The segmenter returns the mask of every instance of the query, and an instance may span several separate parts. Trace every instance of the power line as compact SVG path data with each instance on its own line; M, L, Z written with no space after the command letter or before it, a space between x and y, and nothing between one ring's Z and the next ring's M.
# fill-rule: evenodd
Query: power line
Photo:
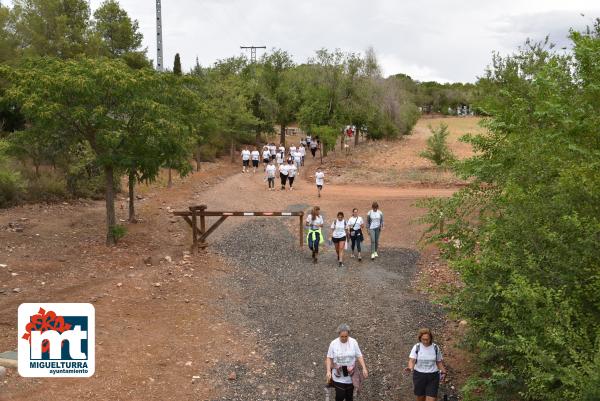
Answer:
M266 49L266 46L240 46L240 49L250 49L250 53L251 55L250 59L251 63L256 63L256 58L257 60L256 54L256 50L259 49Z
M164 71L163 60L163 49L162 26L162 19L161 0L156 0L156 14L157 22L156 20L157 34L157 61L156 66L158 71Z

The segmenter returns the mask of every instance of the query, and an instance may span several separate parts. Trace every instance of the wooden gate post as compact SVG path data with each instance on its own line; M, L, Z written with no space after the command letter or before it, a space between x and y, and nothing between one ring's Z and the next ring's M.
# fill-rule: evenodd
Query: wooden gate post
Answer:
M299 217L299 228L300 240L299 238L300 247L302 248L304 244L304 224L303 226L304 220L304 214L303 211Z
M192 214L192 236L193 242L191 251L192 255L198 251L198 247L197 226L197 219L196 210L190 206L190 210Z

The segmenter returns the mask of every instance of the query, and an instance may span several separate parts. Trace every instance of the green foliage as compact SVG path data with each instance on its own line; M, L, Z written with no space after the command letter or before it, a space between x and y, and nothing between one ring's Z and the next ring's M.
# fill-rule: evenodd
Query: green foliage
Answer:
M178 52L175 56L174 60L174 64L173 73L178 76L181 76L182 74L182 70L180 56Z
M447 125L442 123L438 128L429 127L432 134L427 140L427 147L425 151L420 152L420 156L433 162L437 166L443 166L455 160L455 158L448 146L447 139L450 133Z
M8 170L0 166L0 208L3 208L11 206L15 204L20 200L21 200L25 193L25 183L19 173L14 171Z
M127 228L125 226L121 225L116 225L109 228L111 234L115 240L117 242L125 236L127 232Z
M600 124L600 55L600 20L586 32L572 32L573 53L554 52L546 43L528 43L517 55L506 57L494 56L493 65L478 84L482 90L479 104L491 117L484 122L489 132L478 136L468 136L464 139L475 147L476 155L456 165L457 172L474 183L448 200L429 201L430 209L424 220L431 225L427 238L440 242L451 265L461 273L464 283L454 302L457 311L470 321L469 345L477 352L480 371L466 387L468 399L547 401L598 399L600 360L600 250L597 243L600 238L600 144L597 137Z
M102 54L115 58L122 57L131 53L138 52L142 45L143 36L139 31L139 24L137 20L132 20L129 16L126 11L122 9L117 0L105 0L94 13L94 32L98 35L101 40Z

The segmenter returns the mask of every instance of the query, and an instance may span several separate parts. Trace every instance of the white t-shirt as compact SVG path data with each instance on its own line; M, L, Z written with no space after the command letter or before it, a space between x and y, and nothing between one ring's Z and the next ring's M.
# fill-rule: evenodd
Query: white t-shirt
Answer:
M434 373L439 371L438 367L436 362L442 361L443 359L442 353L438 345L437 359L436 356L435 348L434 344L425 347L422 343L414 345L410 353L409 358L417 360L414 369L415 370L422 373ZM418 355L416 352L417 345L419 345L419 350Z
M255 150L251 152L252 160L259 160L260 158L260 152L257 150Z
M270 151L267 149L263 151L263 159L270 159Z
M284 146L280 146L278 149L280 153L281 152L285 153L285 148Z
M344 238L346 235L346 230L345 232L347 222L345 220L341 220L341 221L336 218L336 219L331 225L331 229L333 230L332 235L333 238Z
M295 162L300 162L302 158L302 154L298 151L296 151L296 152L292 154Z
M306 148L303 146L301 146L298 150L301 156L305 156L306 152Z
M286 176L288 175L289 167L289 165L285 164L281 164L279 167L279 169L280 173Z
M316 217L314 221L312 219L312 214L309 214L306 220L307 224L308 224L310 229L319 229L321 224L322 226L324 222L322 216L320 215Z
M316 149L318 146L317 142L311 142L310 145L311 149Z
M373 229L380 228L383 217L383 213L379 210L375 211L371 210L367 213L370 218L371 222L369 228L369 229Z
M352 337L348 337L348 340L343 344L339 338L337 338L330 343L327 355L328 358L332 358L334 363L341 366L355 366L357 357L362 357L362 353L356 340ZM350 375L346 376L341 375L336 377L335 369L332 369L332 378L334 382L350 384L352 383L352 378Z
M357 230L361 228L361 224L362 226L364 223L362 217L358 216L359 217L350 217L347 223L347 228L350 230Z
M274 178L276 174L276 169L275 165L270 164L266 166L266 173L267 177L272 178Z
M290 154L292 154L293 155L296 151L297 147L296 149L296 146L291 146L290 149Z
M316 185L320 185L320 186L324 185L324 179L325 175L324 172L320 171L322 172L318 172L315 174L316 184Z
M270 144L269 149L271 155L275 155L277 151L277 147L275 145L271 145Z
M312 138L310 135L307 135L306 138L306 142L309 143L311 142Z
M282 164L284 161L284 155L280 152L276 154L276 160L278 164Z
M242 158L242 160L250 160L250 156L251 154L249 150L242 150L241 154Z
M288 174L288 176L291 178L295 177L297 173L297 167L293 164L287 166Z

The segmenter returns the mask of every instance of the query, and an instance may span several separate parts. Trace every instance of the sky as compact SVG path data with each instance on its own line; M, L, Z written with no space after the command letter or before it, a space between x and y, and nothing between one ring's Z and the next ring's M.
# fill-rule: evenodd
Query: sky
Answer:
M172 68L175 53L180 53L184 70L189 70L198 58L201 65L208 66L217 60L242 54L241 45L265 46L269 49L281 48L293 55L296 62L304 62L320 48L337 49L354 52L364 52L370 45L375 49L384 76L403 72L420 81L436 80L442 82L474 82L490 63L493 50L503 54L512 53L529 38L542 41L548 34L551 41L561 47L569 45L567 37L569 28L580 30L592 24L594 18L600 17L600 0L505 0L499 1L471 0L455 1L433 0L410 1L402 0L162 0L164 53L164 66ZM155 0L119 0L121 5L131 17L138 20L150 58L156 60ZM92 9L97 8L103 0L90 0Z

